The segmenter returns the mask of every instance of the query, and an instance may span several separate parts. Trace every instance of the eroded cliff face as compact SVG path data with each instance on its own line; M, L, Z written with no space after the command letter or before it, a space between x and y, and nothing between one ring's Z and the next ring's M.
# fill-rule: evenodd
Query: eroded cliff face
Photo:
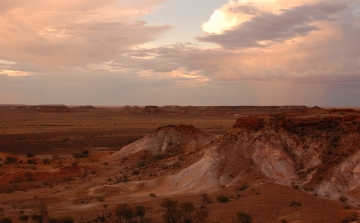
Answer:
M177 126L173 125L168 126L160 127L156 131L133 143L127 146L110 156L105 158L105 161L110 162L119 162L123 159L129 159L136 160L146 159L146 160L159 158L160 159L172 157L181 154L185 154L191 152L201 151L205 145L217 138L215 135L207 134L192 126L184 125Z
M192 159L187 165L182 165L174 171L164 171L155 178L139 182L134 182L130 184L140 184L166 194L187 193L203 191L213 191L223 187L238 186L245 182L249 184L259 184L267 182L274 182L289 186L298 185L302 190L328 198L337 199L342 195L349 197L351 201L360 203L360 113L352 110L319 110L315 111L296 112L278 115L245 116L238 118L232 128L224 135L219 138L206 134L191 126L168 126L160 128L155 132L113 154L106 158L109 161L118 162L122 159L141 159L145 153L154 156L166 154L160 161L153 160L157 166L165 164L170 165L175 162L180 163Z
M328 111L315 115L305 114L289 114L270 116L240 117L234 125L219 143L217 152L224 159L218 170L220 175L224 177L227 173L232 171L231 175L236 177L225 182L229 183L248 178L250 172L255 173L259 172L270 180L286 185L296 184L305 190L326 197L336 199L343 194L357 199L360 183L360 114L350 110Z

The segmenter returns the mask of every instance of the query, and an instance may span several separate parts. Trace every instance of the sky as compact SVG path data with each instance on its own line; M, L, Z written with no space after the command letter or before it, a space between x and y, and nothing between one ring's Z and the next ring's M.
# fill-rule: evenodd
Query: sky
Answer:
M360 0L354 0L197 0L49 0L3 0L0 9L0 104L55 104L78 105L229 105L291 105L351 107L360 105Z

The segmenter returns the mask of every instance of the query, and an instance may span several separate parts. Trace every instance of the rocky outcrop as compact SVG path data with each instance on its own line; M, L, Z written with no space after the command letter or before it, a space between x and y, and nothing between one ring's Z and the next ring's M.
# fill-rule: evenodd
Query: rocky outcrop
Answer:
M258 171L271 180L285 185L298 184L305 190L310 191L319 195L335 199L344 194L349 196L358 197L357 193L360 182L360 115L353 110L343 111L331 111L327 114L318 117L301 115L267 116L258 116L239 118L232 128L223 138L218 147L218 152L223 154L224 160L221 174L225 175L228 171L237 169L237 176L245 180L246 176L239 162L246 163L250 166L252 172Z
M186 155L190 152L199 154L200 158L195 162L174 173L160 176L151 180L141 182L142 186L146 185L168 194L172 193L195 192L210 190L212 191L224 186L235 186L244 182L255 184L272 181L289 186L294 184L307 191L325 197L336 199L343 195L347 195L353 203L360 202L360 114L352 110L343 110L335 111L331 110L315 116L303 112L278 115L268 115L241 117L226 134L219 138L204 133L192 126L166 126L158 129L153 133L106 158L110 161L117 162L123 158L138 157L142 154L147 153L153 156L166 154L165 159L169 159L181 153Z
M215 140L216 136L204 133L193 126L185 125L180 125L178 126L172 125L162 127L158 128L154 133L148 135L142 139L135 142L123 148L119 151L106 158L106 161L111 162L120 162L123 158L130 159L150 159L155 157L164 158L168 158L180 154L187 153L192 151L194 152L204 148L204 146L213 140Z

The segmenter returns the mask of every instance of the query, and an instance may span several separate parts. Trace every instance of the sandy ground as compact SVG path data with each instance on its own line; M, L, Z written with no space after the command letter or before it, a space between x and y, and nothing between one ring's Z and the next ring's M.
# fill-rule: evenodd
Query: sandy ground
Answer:
M50 217L71 216L78 222L99 221L98 217L104 215L107 222L115 222L114 209L117 204L127 202L133 207L140 204L146 207L147 215L155 222L163 222L161 217L165 210L159 205L163 198L169 197L183 202L190 201L199 209L201 203L200 193L207 192L215 202L208 205L209 215L204 222L231 222L237 211L244 211L252 216L253 222L340 222L350 216L359 215L359 208L342 202L321 198L297 189L271 182L268 178L252 172L244 173L251 186L240 193L237 189L245 181L224 185L220 182L228 182L232 172L226 168L219 172L220 158L215 152L217 140L229 130L239 116L247 116L238 110L221 108L197 109L168 108L164 109L128 107L125 108L91 109L79 108L67 110L42 110L0 109L1 116L9 118L0 120L0 159L2 164L0 168L0 217L11 217L14 222L20 222L19 215L32 215L35 204L42 203L47 205ZM215 200L220 195L226 195L231 199L228 203L222 203ZM77 153L81 155L83 151L89 151L89 155L76 159L72 156ZM157 128L170 124L178 125L174 127ZM14 161L8 164L3 163L10 160L6 157L12 157ZM272 108L267 108L266 113L273 112ZM29 157L29 153L33 153L35 157ZM219 173L224 177L219 180ZM191 124L196 127L185 127Z

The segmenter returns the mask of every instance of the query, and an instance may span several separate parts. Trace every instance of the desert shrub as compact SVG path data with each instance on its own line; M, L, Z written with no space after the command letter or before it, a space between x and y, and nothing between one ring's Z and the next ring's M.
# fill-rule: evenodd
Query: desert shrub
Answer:
M36 159L27 159L27 164L34 164L35 166L36 162Z
M288 221L284 219L280 219L280 222L283 223L288 223Z
M134 212L132 208L127 203L124 203L117 205L115 209L115 213L117 218L120 222L122 222L122 218L123 220L124 218L125 222L133 222L134 214Z
M19 163L18 162L18 158L16 157L10 156L6 156L5 161L4 163L8 165L11 164Z
M201 195L202 201L201 209L207 208L206 207L207 205L213 202L210 196L206 193L202 193Z
M349 216L341 221L343 222L341 223L349 223L355 221L357 221L359 218L356 212L351 212Z
M139 218L139 221L142 222L143 222L143 221L145 217L146 210L144 206L136 206L134 210L134 216L137 218Z
M90 154L88 150L84 150L79 153L76 153L72 156L77 159L81 158L85 158L89 157Z
M58 223L58 219L51 217L49 217L48 222L49 223Z
M250 215L242 211L236 213L237 221L241 223L251 223L252 221L252 219Z
M33 212L31 216L32 220L36 221L40 223L43 223L46 217L48 217L48 210L46 204L42 203L37 203L39 204L35 204L33 208Z
M57 218L55 223L74 223L74 219L70 216L65 216Z
M126 182L130 181L129 177L128 176L124 174L122 177L123 178L116 178L118 182Z
M344 203L345 202L349 199L348 198L342 195L342 196L339 197L339 200Z
M239 187L236 189L239 191L243 191L249 188L249 186L246 182L244 183Z
M20 221L28 221L29 217L28 215L20 215L19 218Z
M350 210L352 208L348 205L345 205L344 208L346 210Z
M196 210L193 204L189 202L185 202L178 204L178 206L179 210L182 215L180 216L181 220L179 221L184 222L191 222L192 218L192 213Z
M43 159L43 164L45 165L49 165L51 162L51 160L49 159Z
M180 162L176 162L172 165L176 168L180 168L182 164Z
M29 152L26 154L26 158L34 158L35 156L33 153Z
M161 160L166 158L166 155L162 154L157 154L153 157L154 161L156 161Z
M296 201L291 201L293 202L290 202L289 206L293 207L296 206L301 206L301 203Z
M334 148L335 146L335 148L338 147L338 144L340 140L340 136L334 136L331 141L331 142Z
M225 195L220 195L217 197L217 201L224 203L228 202L229 201L229 197L228 197Z
M146 166L151 159L152 159L152 155L150 155L146 150L145 153L140 156L140 159L138 164L137 165L137 166L142 167Z
M134 169L133 171L132 169L132 175L136 175L140 174L140 171L138 169Z
M162 216L165 222L166 223L197 223L204 222L205 218L208 216L208 212L206 210L202 209L196 209L192 203L188 202L186 202L178 203L178 201L170 199L171 198L164 198L160 204L160 206L166 209L164 214Z
M156 196L156 194L154 193L150 193L149 196L155 198Z
M12 219L8 217L5 217L0 219L0 223L12 223Z
M301 187L299 185L293 182L291 185L292 188L297 190Z
M168 223L177 223L179 220L179 212L177 208L178 202L178 201L170 199L171 198L165 198L161 200L160 206L166 209L165 213L162 216L165 222Z
M97 200L99 202L104 202L105 200L105 198L103 197L98 197Z
M14 189L15 188L9 187L8 186L5 190L5 194L6 193L8 194L13 193Z

